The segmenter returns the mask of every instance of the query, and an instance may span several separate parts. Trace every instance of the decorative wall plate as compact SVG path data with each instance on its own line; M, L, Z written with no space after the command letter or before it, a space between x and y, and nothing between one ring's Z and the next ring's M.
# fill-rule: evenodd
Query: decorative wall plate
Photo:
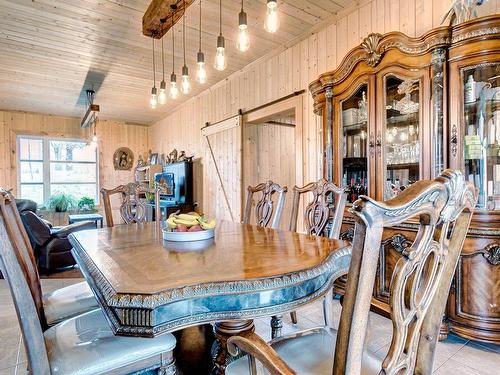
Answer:
M120 147L114 152L113 159L114 169L117 170L131 170L133 164L134 158L134 156L133 151L126 147Z

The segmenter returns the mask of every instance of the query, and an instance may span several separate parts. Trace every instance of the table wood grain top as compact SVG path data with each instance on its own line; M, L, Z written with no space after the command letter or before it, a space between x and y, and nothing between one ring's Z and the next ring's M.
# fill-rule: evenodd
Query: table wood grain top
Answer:
M290 274L315 268L325 263L331 253L346 248L346 242L280 230L276 230L249 225L222 221L217 224L215 240L203 250L187 251L176 249L172 246L163 242L162 235L154 222L128 225L118 225L114 227L73 233L70 238L77 254L86 255L100 272L117 294L155 294L181 287L231 281L243 281L268 278Z

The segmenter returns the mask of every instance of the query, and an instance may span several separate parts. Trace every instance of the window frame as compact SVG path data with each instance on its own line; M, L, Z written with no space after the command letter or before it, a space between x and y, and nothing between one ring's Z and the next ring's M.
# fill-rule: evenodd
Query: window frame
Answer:
M99 205L99 187L100 183L99 174L99 154L97 144L95 150L96 156L95 161L75 161L71 160L67 161L50 160L50 142L54 141L89 143L84 139L65 137L43 136L28 134L16 134L16 147L17 155L16 159L17 165L17 184L18 194L21 199L21 185L43 185L43 204L50 198L51 194L50 190L52 185L89 185L93 183L89 182L65 182L51 183L50 172L51 163L91 164L95 164L96 171L96 175L95 186L96 184L95 199L96 205ZM21 162L42 162L43 166L43 178L42 182L21 182L21 175L20 171L21 167ZM43 160L33 159L30 160L21 158L20 141L22 139L42 140L42 150Z

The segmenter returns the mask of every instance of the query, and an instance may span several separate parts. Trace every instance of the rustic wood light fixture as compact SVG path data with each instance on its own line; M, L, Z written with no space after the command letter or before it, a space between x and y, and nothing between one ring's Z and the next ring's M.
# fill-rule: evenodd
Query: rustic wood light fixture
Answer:
M161 39L183 16L185 11L195 0L153 0L144 14L142 22L143 26L143 34L146 36L152 37L156 39Z
M90 127L97 121L97 117L100 110L100 106L93 103L95 92L92 90L86 90L87 100L88 105L87 110L83 117L81 121L81 128L86 128Z

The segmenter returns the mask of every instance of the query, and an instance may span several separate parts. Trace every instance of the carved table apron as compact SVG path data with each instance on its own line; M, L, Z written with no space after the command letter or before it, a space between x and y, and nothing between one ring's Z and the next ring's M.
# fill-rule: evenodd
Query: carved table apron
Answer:
M217 226L215 239L202 250L186 251L163 242L161 233L154 223L134 224L74 233L70 235L70 241L73 246L72 252L81 270L99 302L112 328L117 335L152 337L191 326L215 321L215 335L224 348L225 337L246 330L253 330L252 318L282 314L317 299L326 293L336 278L347 273L351 254L347 242L291 232L222 221ZM224 350L215 354L216 369L213 373L224 373L226 355Z

